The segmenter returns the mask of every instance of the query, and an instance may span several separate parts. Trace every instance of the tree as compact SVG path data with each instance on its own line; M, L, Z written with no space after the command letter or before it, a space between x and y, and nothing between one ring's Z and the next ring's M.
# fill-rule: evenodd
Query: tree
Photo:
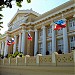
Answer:
M16 2L17 6L22 7L21 2L22 4L23 0L0 0L0 7L2 5L6 5L8 7L12 8L12 6L11 2L14 1ZM31 0L27 0L28 3L31 3Z
M1 26L2 23L4 23L0 21L0 31L2 27L3 28L3 26ZM3 15L1 13L0 16L0 20L2 19ZM0 11L2 11L3 6L0 6Z
M0 0L0 11L2 11L2 7L3 9L5 5L6 6L10 8L12 8L12 6L11 2L14 1L15 1L18 7L22 7L21 2L22 4L23 0ZM0 31L2 27L3 28L3 26L1 26L2 23L4 22L0 22L0 29ZM0 21L2 19L3 15L1 13L0 16ZM28 3L31 3L31 0L27 0Z

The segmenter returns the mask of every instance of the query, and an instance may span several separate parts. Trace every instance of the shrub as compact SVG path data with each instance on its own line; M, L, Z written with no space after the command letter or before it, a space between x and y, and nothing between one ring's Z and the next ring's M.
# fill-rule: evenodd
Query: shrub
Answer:
M3 60L4 56L0 54L0 58L2 58Z
M17 51L12 55L15 57L20 53Z
M23 53L21 52L17 55L20 57L24 56L23 55Z

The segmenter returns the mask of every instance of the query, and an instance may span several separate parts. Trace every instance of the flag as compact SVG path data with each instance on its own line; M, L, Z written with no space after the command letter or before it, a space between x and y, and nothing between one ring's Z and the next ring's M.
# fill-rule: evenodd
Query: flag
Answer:
M15 38L11 38L13 39L7 40L7 45L9 46L15 44L14 39Z
M66 26L66 21L64 20L59 20L53 23L55 23L55 27L54 30L60 30L61 28L65 28Z
M11 41L9 40L7 40L7 45L10 46L11 45Z
M13 37L11 40L11 44L15 44L14 39Z
M32 38L29 32L28 34L28 40L32 41Z
M64 20L62 20L61 27L64 28L66 27L66 21Z
M55 24L54 30L60 30L61 28L59 25Z

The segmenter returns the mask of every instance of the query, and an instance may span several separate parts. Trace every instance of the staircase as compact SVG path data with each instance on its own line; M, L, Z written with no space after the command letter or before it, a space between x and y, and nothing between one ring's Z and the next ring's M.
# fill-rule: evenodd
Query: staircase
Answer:
M47 66L0 66L0 75L75 75L75 66L51 66L45 65Z

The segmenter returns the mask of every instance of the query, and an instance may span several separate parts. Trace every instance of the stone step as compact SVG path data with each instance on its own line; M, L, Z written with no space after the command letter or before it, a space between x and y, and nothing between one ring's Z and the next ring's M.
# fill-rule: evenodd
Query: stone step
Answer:
M71 66L56 66L58 67L54 66L0 66L0 72L1 74L0 75L74 75L75 73L74 74L75 70L75 67Z

